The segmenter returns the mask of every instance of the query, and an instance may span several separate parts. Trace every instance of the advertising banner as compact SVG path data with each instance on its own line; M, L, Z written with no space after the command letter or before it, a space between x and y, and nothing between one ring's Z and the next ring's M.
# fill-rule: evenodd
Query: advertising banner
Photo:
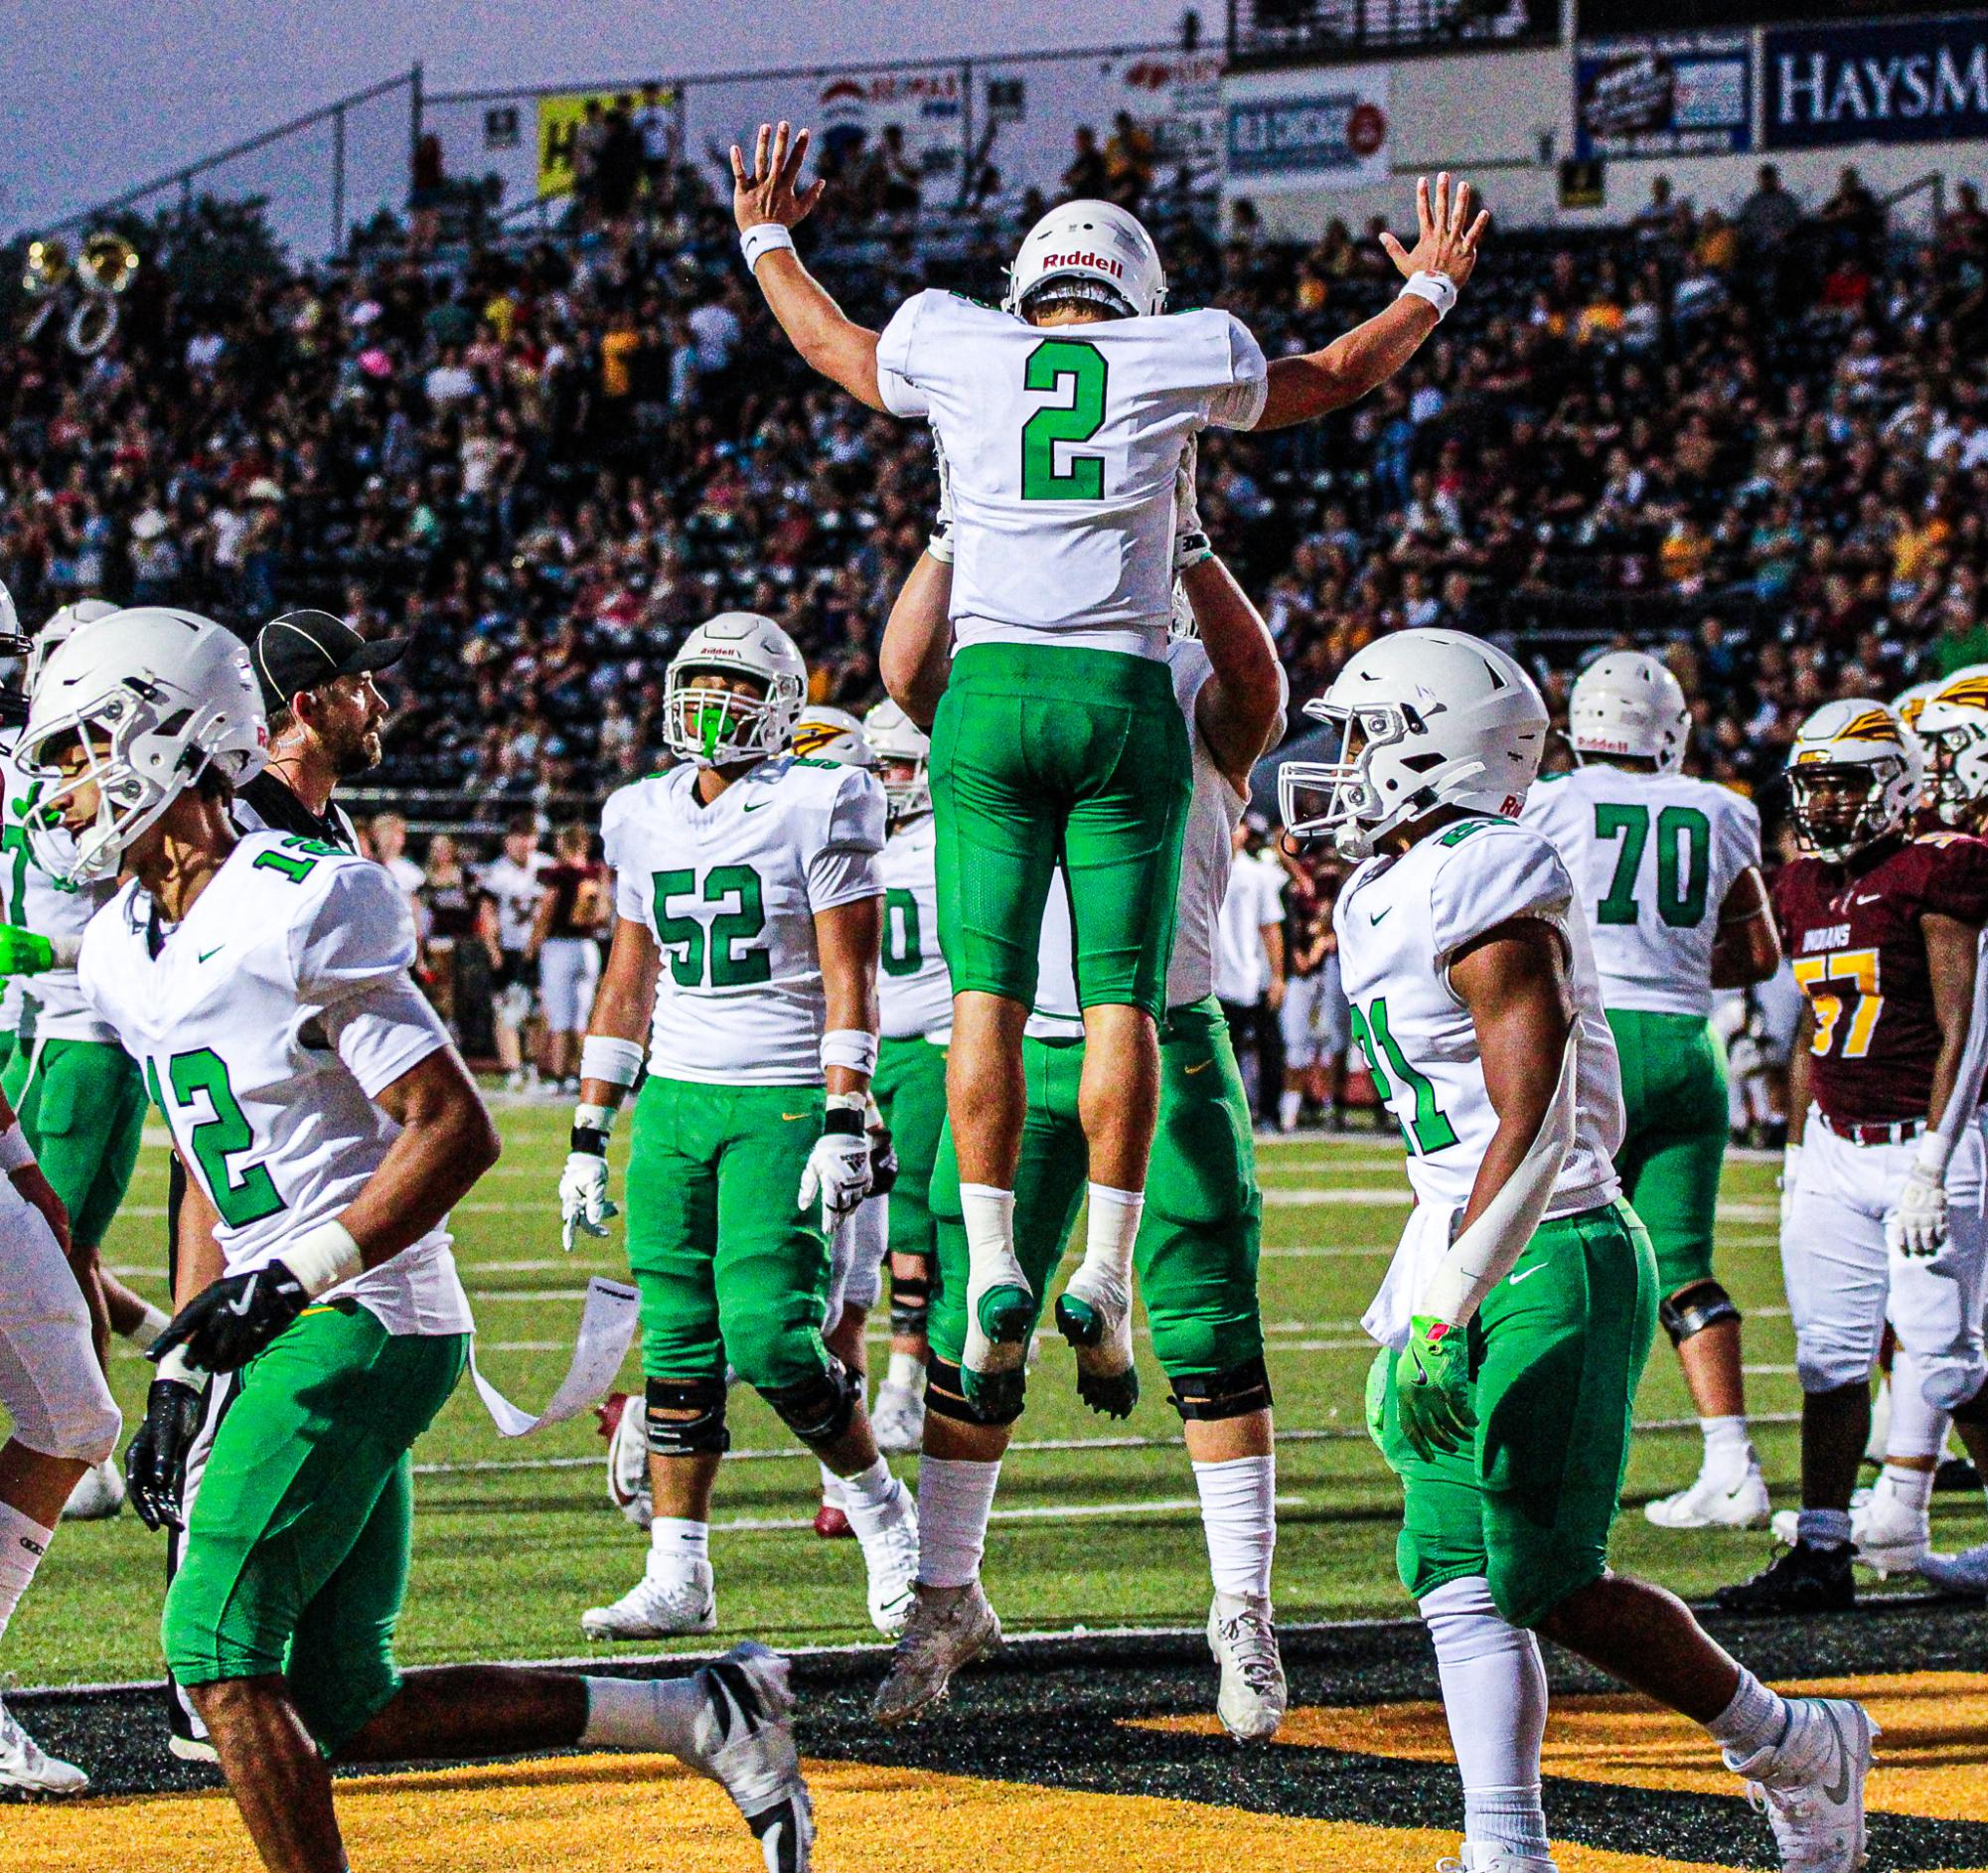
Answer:
M1576 156L1581 159L1664 158L1744 152L1752 148L1753 45L1750 35L1684 33L1580 46L1577 59Z
M1234 100L1229 105L1227 123L1227 168L1230 176L1274 182L1282 177L1305 187L1358 186L1386 180L1390 173L1389 69L1383 65L1315 73L1313 86L1291 96Z
M1961 18L1853 26L1772 28L1764 35L1763 81L1765 96L1763 139L1767 148L1798 149L1867 142L1914 143L1988 137L1988 15Z
M649 106L640 86L599 91L540 94L536 100L536 163L535 192L539 197L563 193L572 187L572 139L591 100L607 111L619 104L633 116ZM674 111L680 98L677 86L662 86L654 102L665 111ZM499 142L489 142L490 120L500 113L485 111L487 148L509 147Z

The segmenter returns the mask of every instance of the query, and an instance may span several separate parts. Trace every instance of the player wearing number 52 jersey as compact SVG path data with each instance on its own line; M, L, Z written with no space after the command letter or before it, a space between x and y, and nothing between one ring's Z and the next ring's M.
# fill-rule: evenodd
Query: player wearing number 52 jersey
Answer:
M1728 1129L1728 1100L1722 1051L1710 1029L1713 990L1762 981L1774 973L1780 956L1759 867L1759 821L1754 805L1732 791L1681 774L1691 721L1680 685L1657 658L1633 652L1605 655L1581 674L1570 697L1568 731L1580 765L1570 774L1542 778L1528 796L1522 820L1551 840L1567 864L1588 913L1602 997L1619 1059L1627 1122L1614 1164L1634 1210L1650 1233L1657 1260L1659 1318L1678 1352L1701 1421L1705 1457L1691 1486L1646 1506L1647 1518L1662 1527L1757 1526L1769 1515L1767 1490L1746 1429L1739 1310L1713 1272L1714 1221Z
M1775 878L1773 904L1805 1005L1791 1066L1780 1246L1802 1389L1802 1499L1795 1546L1753 1581L1722 1590L1720 1603L1736 1611L1783 1613L1845 1607L1853 1600L1851 1495L1869 1432L1869 1376L1888 1317L1928 1406L1949 1412L1976 1463L1988 1462L1988 1356L1983 1345L1983 1135L1953 1103L1977 985L1978 938L1988 915L1988 844L1961 834L1907 835L1924 778L1918 741L1882 702L1842 701L1826 704L1801 725L1788 757L1792 815L1804 855Z
M1632 1400L1655 1323L1654 1260L1646 1233L1622 1200L1611 1159L1623 1136L1617 1066L1576 884L1551 843L1513 820L1533 782L1548 723L1537 689L1512 658L1457 632L1411 629L1356 653L1311 711L1339 733L1337 760L1286 763L1279 779L1290 834L1332 833L1344 857L1361 859L1333 913L1356 1037L1404 1136L1417 1205L1366 1325L1382 1345L1368 1384L1370 1428L1405 1489L1399 1569L1430 1627L1466 1798L1465 1866L1545 1873L1552 1867L1539 1793L1546 1692L1535 1631L1705 1726L1765 1799L1785 1868L1852 1873L1864 1853L1862 1789L1871 1754L1870 1720L1852 1703L1780 1699L1717 1647L1676 1598L1607 1569L1606 1546L1626 1460Z
M885 800L866 770L786 753L806 691L806 667L787 633L758 614L725 613L692 631L668 669L664 738L682 764L612 795L601 828L614 882L615 935L581 1062L581 1099L560 1199L568 1228L606 1233L605 1132L647 1054L648 1077L636 1104L628 1178L628 1256L640 1295L653 1520L645 1576L622 1600L582 1616L591 1637L629 1639L713 1630L717 1616L708 1548L709 1497L724 1450L728 1365L841 1481L841 1504L865 1555L872 1622L893 1634L907 1615L916 1560L916 1508L876 1451L858 1379L823 1342L831 1243L870 1192L871 1167L864 1122L877 1054L876 977Z
M1269 364L1245 327L1219 309L1164 316L1166 276L1150 234L1123 207L1083 200L1053 208L1022 239L999 309L936 290L913 295L878 334L849 320L795 256L792 234L825 185L799 186L808 135L762 125L751 166L733 149L734 207L746 258L778 321L808 362L873 409L930 421L952 473L952 620L957 653L932 733L939 907L956 1006L947 1088L973 1271L964 1374L970 1386L1023 1340L1037 1308L1016 1255L1013 1216L1027 1093L1020 1041L1034 994L1042 914L1059 859L1066 875L1086 1045L1083 1110L1092 1225L1128 1254L1136 1236L1159 1094L1159 1038L1191 777L1190 745L1164 663L1174 557L1176 477L1202 427L1275 427L1311 419L1353 401L1408 363L1470 275L1485 218L1472 219L1468 185L1451 202L1447 177L1419 194L1421 238L1413 253L1386 235L1386 250L1409 279L1400 300L1325 350ZM1114 1340L1124 1324L1100 1306L1091 1327ZM913 686L884 671L895 698L909 706Z

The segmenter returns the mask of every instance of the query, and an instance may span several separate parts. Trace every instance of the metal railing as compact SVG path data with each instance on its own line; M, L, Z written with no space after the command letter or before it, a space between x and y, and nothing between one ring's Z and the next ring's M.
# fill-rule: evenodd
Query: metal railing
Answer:
M1229 0L1227 37L1233 63L1239 67L1362 58L1375 54L1477 48L1500 45L1557 43L1562 29L1560 0Z

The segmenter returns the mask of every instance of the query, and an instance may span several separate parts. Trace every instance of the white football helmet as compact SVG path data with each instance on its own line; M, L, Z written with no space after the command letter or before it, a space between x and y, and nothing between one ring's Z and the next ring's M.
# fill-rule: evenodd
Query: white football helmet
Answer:
M1932 793L1938 806L1950 812L1978 807L1988 801L1988 665L1974 665L1918 688L1932 692L1922 700L1912 723L1933 774Z
M1919 797L1924 769L1918 739L1884 702L1867 700L1839 700L1822 704L1799 727L1786 759L1791 818L1803 853L1838 863L1903 826Z
M119 608L103 599L84 599L63 606L50 616L31 641L24 668L24 689L31 695L40 672L54 651L81 625L113 614Z
M1908 687L1892 700L1890 706L1906 728L1916 734L1920 715L1926 703L1948 679L1932 679L1919 682Z
M17 607L10 591L4 581L0 581L0 638L19 638L22 634Z
M871 708L863 723L863 733L878 763L897 762L909 764L910 774L893 779L887 774L879 774L892 821L911 818L932 811L929 770L930 739L895 702L886 700Z
M210 766L236 788L264 767L268 744L266 717L246 646L223 627L197 614L166 607L136 607L78 626L42 666L17 750L18 765L41 785L27 826L38 863L64 881L77 883L114 875L128 847ZM64 807L88 782L98 789L95 818L72 836L60 823ZM80 773L66 780L57 762L66 743L79 738L88 756Z
M666 680L664 743L674 754L702 766L720 766L767 757L784 751L806 700L807 674L804 659L788 634L771 619L750 612L726 612L693 629L670 663ZM729 691L691 689L689 680L706 673L749 678L762 687L757 698Z
M1078 296L1096 297L1131 315L1155 315L1164 310L1167 288L1165 273L1153 240L1139 219L1114 203L1078 199L1049 210L1025 235L1009 270L1003 309L1019 317L1049 282L1085 282L1075 289Z
M1355 860L1369 857L1383 836L1445 805L1515 817L1538 771L1548 725L1545 703L1527 672L1505 653L1469 635L1446 629L1411 629L1376 639L1348 661L1323 697L1305 704L1303 712L1340 730L1340 755L1331 762L1287 761L1279 772L1280 804L1288 833L1299 839L1330 834L1342 856ZM1300 797L1323 794L1321 810L1301 812Z
M1641 652L1614 652L1600 658L1582 673L1573 686L1569 705L1569 737L1577 754L1652 759L1659 773L1676 773L1682 764L1689 737L1690 715L1679 680L1658 658Z
M805 705L791 735L791 751L797 756L867 768L875 766L875 757L864 736L862 722L849 711L824 703Z

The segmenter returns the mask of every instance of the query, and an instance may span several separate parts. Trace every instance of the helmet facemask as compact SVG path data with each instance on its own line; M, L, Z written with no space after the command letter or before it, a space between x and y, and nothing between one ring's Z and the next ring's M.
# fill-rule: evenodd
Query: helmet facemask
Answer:
M887 753L878 756L877 775L885 795L888 821L894 825L930 812L932 803L927 757Z
M729 665L694 663L671 665L666 684L664 741L672 752L702 767L719 767L762 759L782 751L799 698L786 704L770 693L778 685ZM694 679L715 676L718 684L697 684ZM743 682L755 686L751 692L737 686Z
M129 754L134 742L160 729L162 701L141 679L131 679L92 703L87 713L58 717L17 749L17 764L33 779L28 806L23 816L36 864L62 883L76 885L115 876L129 848L155 824L183 787L168 787L139 770ZM64 824L67 808L89 786L96 791L96 812L81 830L72 833Z
M1910 807L1912 783L1912 764L1902 755L1884 754L1869 762L1815 762L1788 769L1791 819L1803 854L1840 864L1898 828Z
M1930 792L1943 817L1956 824L1973 825L1988 811L1988 715L1979 720L1949 724L1921 732L1929 754Z
M1306 712L1341 730L1338 759L1328 762L1286 762L1279 772L1280 804L1288 835L1299 840L1329 835L1341 856L1353 861L1370 858L1382 837L1443 804L1434 787L1417 788L1390 803L1371 771L1377 757L1406 743L1423 729L1422 717L1411 704L1381 701L1350 707L1321 700L1306 705ZM1483 760L1448 762L1434 749L1426 756L1405 755L1399 764L1414 769L1420 761L1432 775L1441 767L1444 780L1458 788L1487 771ZM1323 795L1323 804L1305 811L1305 797Z

